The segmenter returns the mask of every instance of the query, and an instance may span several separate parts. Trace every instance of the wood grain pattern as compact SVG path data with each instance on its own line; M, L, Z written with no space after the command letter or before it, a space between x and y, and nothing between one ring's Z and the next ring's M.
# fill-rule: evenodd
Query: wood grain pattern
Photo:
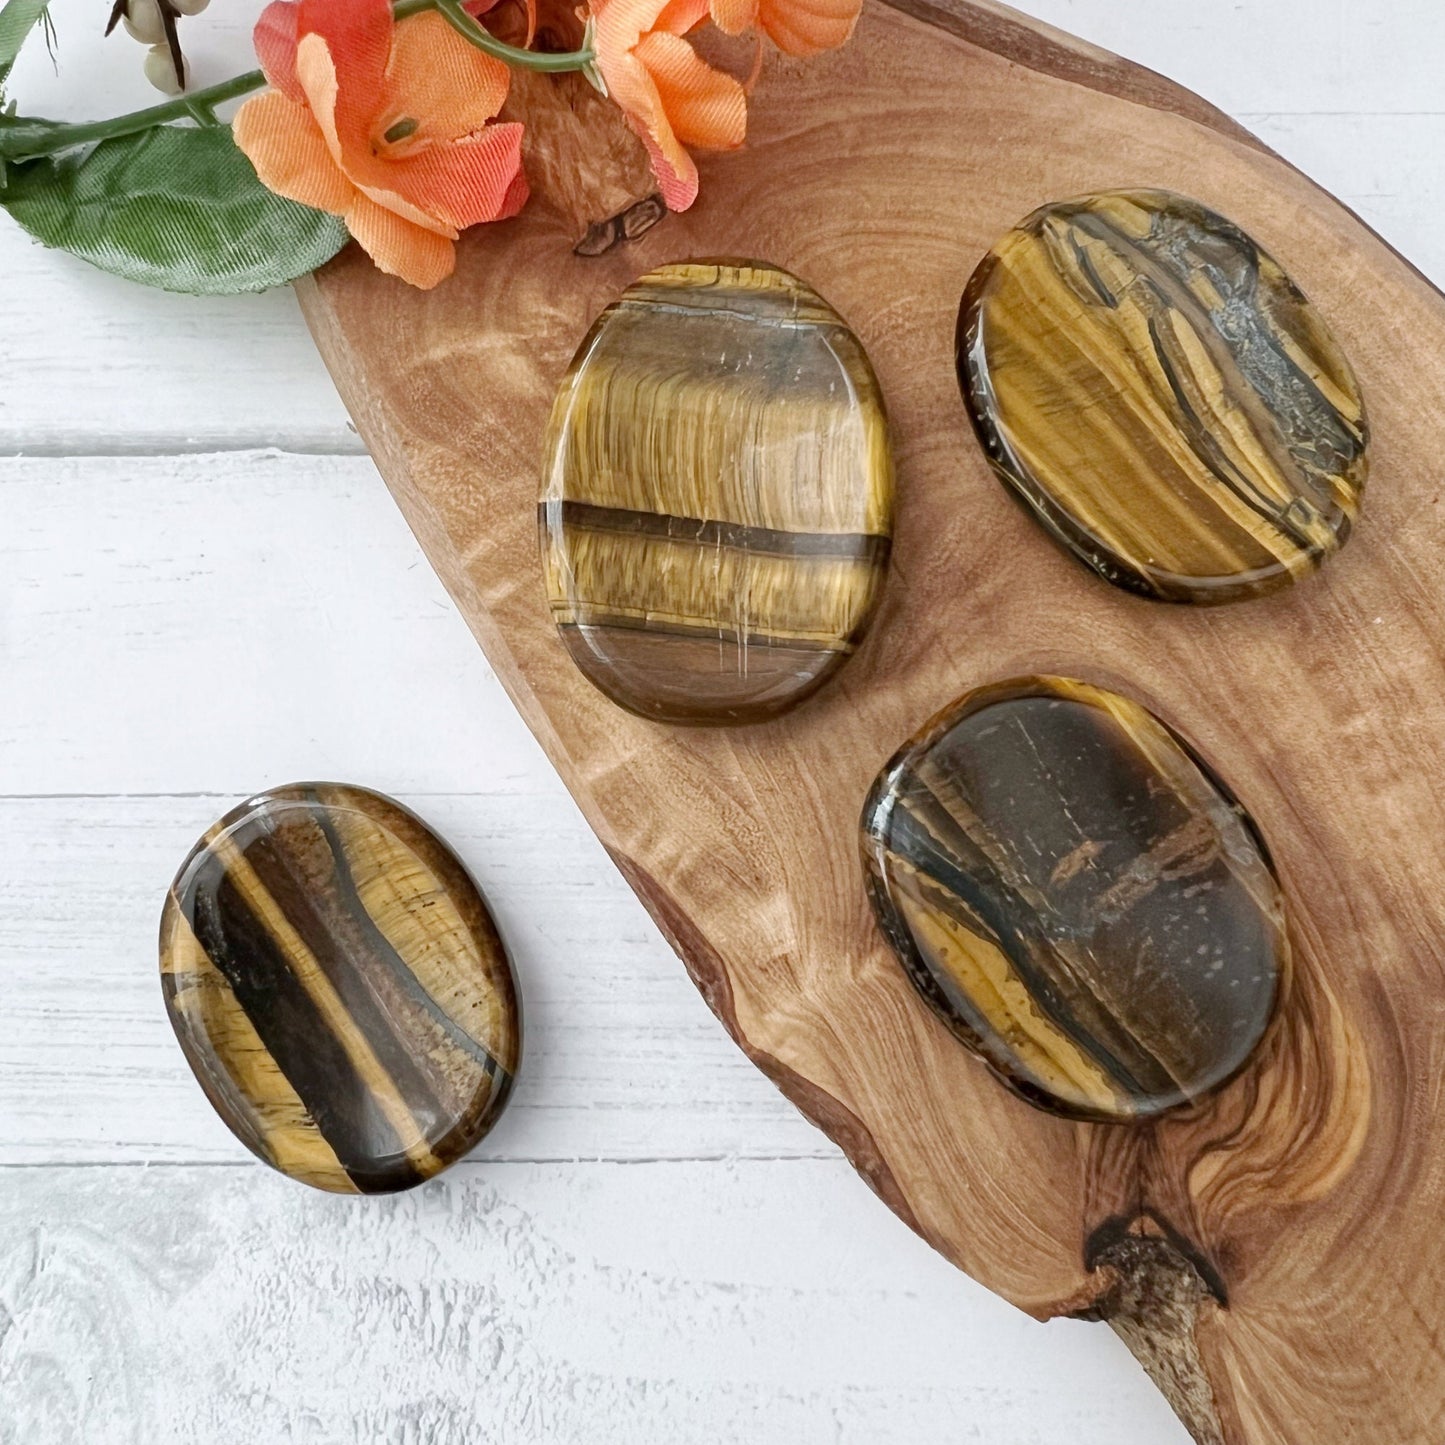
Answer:
M1423 1227L1445 1197L1445 1157L1424 1131L1439 1070L1429 1007L1440 950L1442 845L1426 778L1444 766L1445 703L1433 575L1442 537L1431 488L1445 346L1445 306L1415 273L1298 173L1200 119L1096 88L1047 58L993 51L876 7L848 51L807 68L778 65L758 95L751 149L709 165L699 208L600 262L569 261L571 234L541 208L473 240L451 290L417 299L344 257L304 297L346 398L422 540L563 777L720 1003L743 1045L837 1131L932 1242L991 1287L1037 1314L1115 1314L1203 1442L1432 1441L1445 1393L1433 1330L1445 1256ZM969 683L1040 669L1123 683L1226 772L1272 841L1296 917L1297 978L1279 1030L1257 1066L1197 1117L1124 1133L1044 1119L992 1087L910 991L870 926L851 851L852 820L869 779L900 738ZM590 696L552 635L529 551L530 497L551 389L590 319L641 270L684 254L763 254L823 289L868 346L898 431L901 507L893 573L877 630L837 682L796 715L736 737L662 732ZM1112 187L1163 183L1227 212L1276 255L1322 310L1375 400L1376 466L1369 525L1324 575L1289 593L1213 616L1171 616L1117 595L1050 553L989 479L955 397L949 343L962 282L998 235L1044 200Z

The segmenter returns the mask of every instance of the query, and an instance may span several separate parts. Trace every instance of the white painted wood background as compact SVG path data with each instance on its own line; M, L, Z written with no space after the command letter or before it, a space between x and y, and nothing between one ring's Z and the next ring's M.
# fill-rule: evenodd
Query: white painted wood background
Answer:
M1029 1322L937 1259L872 1197L823 1136L804 1124L728 1042L555 780L413 542L347 421L288 295L203 302L138 291L30 243L0 218L0 1358L0 1445L397 1442L401 1445L811 1442L1172 1445L1185 1435L1125 1352L1104 1327ZM159 1001L153 939L165 885L194 835L245 793L315 775L362 782L399 795L452 839L493 900L523 979L528 1028L527 1062L510 1112L476 1157L409 1197L362 1202L316 1196L253 1163L211 1114L176 1048ZM1439 281L1445 282L1445 6L1424 0L1031 0L1026 9L1174 76L1230 110L1340 196ZM79 117L146 101L133 42L96 40L102 0L57 0L61 66L32 51L13 84L26 107ZM184 30L203 82L241 68L254 0L223 0Z

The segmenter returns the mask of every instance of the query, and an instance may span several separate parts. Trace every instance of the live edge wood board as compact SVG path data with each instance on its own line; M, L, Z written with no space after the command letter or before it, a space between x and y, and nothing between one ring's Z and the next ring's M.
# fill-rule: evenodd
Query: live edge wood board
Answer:
M599 258L573 256L580 216L544 204L466 239L455 279L425 296L344 255L300 292L310 324L390 487L510 693L617 862L742 1048L844 1149L887 1205L960 1267L1038 1318L1081 1314L1111 1320L1200 1441L1216 1445L1437 1445L1445 1431L1445 1128L1437 1122L1445 1081L1445 526L1439 501L1445 434L1445 299L1336 202L1194 96L989 3L870 3L849 47L806 65L770 57L743 153L705 160L699 204ZM1032 672L1074 676L1130 693L1188 738L1245 802L1271 843L1291 908L1295 975L1279 1022L1245 1075L1196 1112L1136 1129L1066 1122L1035 1111L995 1084L924 1006L879 937L866 902L856 846L859 808L880 765L926 718L971 686ZM536 508L544 429L557 383L594 316L643 271L681 257L757 256L807 279L867 345L892 414L899 478L898 526L883 605L861 650L819 694L782 719L738 730L669 728L627 716L584 681L552 627L537 557ZM1049 543L989 474L957 392L952 351L956 308L973 267L1002 233L1045 201L1121 186L1168 186L1226 213L1267 246L1311 296L1357 367L1374 423L1374 468L1355 539L1321 574L1275 596L1221 609L1177 608L1131 597L1088 574Z

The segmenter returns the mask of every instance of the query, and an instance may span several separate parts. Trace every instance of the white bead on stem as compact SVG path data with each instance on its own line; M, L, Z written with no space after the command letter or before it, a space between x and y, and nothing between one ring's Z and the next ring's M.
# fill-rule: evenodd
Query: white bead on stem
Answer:
M147 79L155 88L168 95L179 95L183 89L173 57L168 46L164 44L155 44L148 49L144 62L144 73Z
M126 30L132 37L146 45L156 45L165 41L165 31L162 16L157 0L130 0L122 22Z

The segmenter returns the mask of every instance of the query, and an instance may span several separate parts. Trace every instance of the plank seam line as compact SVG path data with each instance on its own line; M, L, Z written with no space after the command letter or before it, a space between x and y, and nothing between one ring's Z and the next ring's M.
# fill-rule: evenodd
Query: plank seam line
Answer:
M1292 119L1340 118L1369 119L1403 118L1408 119L1435 118L1445 117L1445 110L1287 110L1264 109L1248 111L1232 112L1236 119L1243 121L1269 118Z
M211 440L162 439L86 438L71 442L0 435L0 461L52 460L97 461L120 459L163 460L203 456L229 457L250 454L272 455L281 458L318 458L355 459L370 455L358 436L353 444L341 445L335 438L293 439L260 436L233 441Z
M754 1154L726 1152L646 1156L513 1155L477 1158L460 1161L445 1172L450 1177L474 1173L496 1166L643 1166L685 1164L721 1164L846 1162L838 1149L816 1152ZM205 1170L265 1172L268 1176L276 1173L255 1161L235 1160L154 1161L140 1160L66 1160L0 1162L0 1172L32 1170Z
M198 800L233 801L247 796L241 790L203 790L199 791L115 792L64 792L0 793L0 803L36 801L100 801L104 802ZM414 799L425 798L457 799L555 796L555 789L544 789L426 790L397 788L396 795Z

